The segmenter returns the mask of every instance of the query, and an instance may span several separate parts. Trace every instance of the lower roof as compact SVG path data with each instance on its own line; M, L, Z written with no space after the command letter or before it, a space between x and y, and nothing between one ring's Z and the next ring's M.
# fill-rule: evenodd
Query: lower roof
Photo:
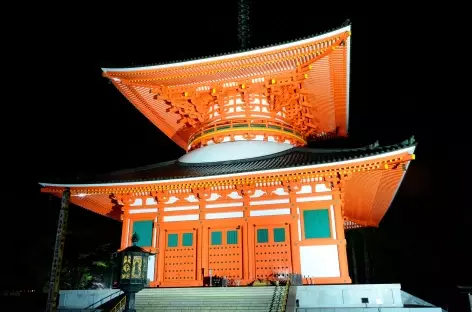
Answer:
M57 183L39 183L43 186L72 187L77 186L85 187L90 186L99 186L104 183L108 185L169 180L174 180L245 173L253 172L255 173L270 170L301 167L305 166L334 164L397 151L416 145L413 138L397 144L381 146L377 143L360 148L336 149L293 148L277 153L265 156L240 160L234 160L209 163L185 163L174 160L137 168L96 175L92 177L84 177L70 181L64 180Z
M71 203L113 219L120 220L122 204L116 200L114 195L132 192L147 197L154 197L150 189L163 189L180 191L182 187L188 190L208 182L218 184L220 180L226 183L240 183L242 177L281 177L287 175L303 173L342 171L348 168L354 169L343 187L343 217L357 226L378 226L391 204L400 186L416 147L415 140L411 139L394 145L382 146L375 144L366 147L353 149L322 149L294 148L278 153L261 157L237 161L230 161L211 163L187 164L176 161L172 161L134 169L115 172L77 181L66 181L62 184L42 183L43 191L60 197L63 190L68 187L71 189Z

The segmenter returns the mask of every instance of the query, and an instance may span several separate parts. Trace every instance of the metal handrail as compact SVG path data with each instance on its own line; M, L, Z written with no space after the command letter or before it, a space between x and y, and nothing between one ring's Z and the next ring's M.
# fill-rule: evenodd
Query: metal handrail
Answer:
M273 310L275 305L276 305L276 302L275 302L278 296L279 286L276 286L274 289L270 305L270 309L269 310L270 312L275 311Z
M282 312L284 312L286 311L286 307L288 299L289 292L290 286L290 279L288 279L286 284L285 287L285 291L283 299L282 308Z
M108 312L120 312L124 311L126 304L126 296L125 296Z
M283 305L284 298L285 294L285 286L280 286L279 297L278 296L276 311L279 312L281 311L281 305Z
M95 302L85 308L85 310L90 309L94 309L96 304L101 302L105 299L107 299L107 298L117 294L117 293L121 293L121 290L119 290L115 292Z

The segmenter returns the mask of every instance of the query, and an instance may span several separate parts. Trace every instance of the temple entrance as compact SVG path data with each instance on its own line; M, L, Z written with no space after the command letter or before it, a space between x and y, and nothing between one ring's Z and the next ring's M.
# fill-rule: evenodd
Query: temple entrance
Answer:
M209 254L208 261L208 268L212 270L212 276L226 276L228 279L239 280L243 279L243 270L242 266L243 262L242 253L242 240L241 229L233 227L234 228L225 228L209 229L209 246L208 250Z
M197 236L197 230L179 230L177 231L169 231L165 232L166 247L164 253L164 268L163 283L184 282L195 281L197 278L196 258L197 252L196 244Z
M256 278L261 279L271 279L280 274L291 273L292 269L291 254L290 229L289 225L269 225L255 226L254 229L255 263Z

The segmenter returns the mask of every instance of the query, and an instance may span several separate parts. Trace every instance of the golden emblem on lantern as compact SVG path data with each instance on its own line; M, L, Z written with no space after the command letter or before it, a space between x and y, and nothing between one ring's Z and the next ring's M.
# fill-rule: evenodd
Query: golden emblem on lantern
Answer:
M122 279L128 279L130 278L131 266L131 256L127 255L126 255L123 260L123 262L121 276Z
M132 279L137 278L142 278L143 269L142 266L143 263L142 258L141 256L134 256L133 259L132 269L131 276Z

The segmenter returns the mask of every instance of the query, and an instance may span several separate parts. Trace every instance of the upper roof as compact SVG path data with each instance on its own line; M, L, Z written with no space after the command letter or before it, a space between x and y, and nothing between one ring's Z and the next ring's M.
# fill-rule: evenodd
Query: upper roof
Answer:
M144 71L166 69L184 66L195 65L201 64L207 62L219 61L242 57L246 56L250 56L262 53L274 52L280 49L285 49L295 47L301 44L310 44L314 40L321 40L329 38L334 34L340 33L351 30L351 26L349 22L345 22L339 27L331 29L327 31L318 33L313 35L284 42L280 42L270 45L240 50L203 57L199 57L182 60L176 60L172 62L158 63L140 66L118 67L106 67L102 68L102 72L129 72Z
M294 42L234 54L176 63L143 67L121 68L103 68L104 74L150 121L180 146L186 150L189 138L196 130L179 122L181 115L167 111L169 106L164 99L156 98L153 90L163 87L173 89L188 88L202 90L210 90L214 88L223 88L230 83L241 83L250 82L255 78L263 78L268 82L272 78L292 73L305 64L311 64L310 69L306 68L307 78L304 83L309 99L317 109L318 118L324 127L334 131L339 127L341 133L347 133L349 93L350 25L329 32Z

